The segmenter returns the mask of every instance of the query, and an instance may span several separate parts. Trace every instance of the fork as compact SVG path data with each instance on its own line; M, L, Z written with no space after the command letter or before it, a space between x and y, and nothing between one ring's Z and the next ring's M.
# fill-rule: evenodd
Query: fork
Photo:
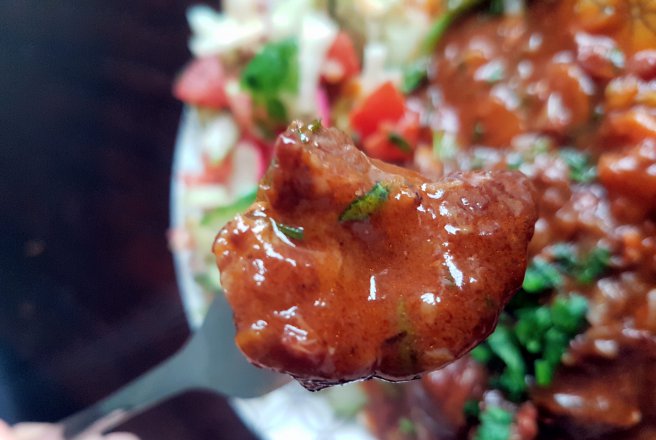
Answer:
M158 404L179 393L193 389L206 389L231 397L249 398L261 396L281 386L289 381L289 377L252 366L237 349L234 340L235 332L230 309L223 295L217 295L209 308L203 324L177 353L165 361L97 403L61 421L65 440L73 440L89 434L99 434L112 429L143 411Z

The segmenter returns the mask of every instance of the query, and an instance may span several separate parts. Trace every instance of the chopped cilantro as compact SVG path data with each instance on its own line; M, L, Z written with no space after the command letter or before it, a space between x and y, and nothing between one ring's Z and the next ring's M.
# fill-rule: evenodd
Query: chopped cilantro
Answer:
M556 243L551 248L551 253L555 262L563 272L570 274L573 273L580 264L578 256L573 245L566 243Z
M342 213L339 218L340 222L353 221L359 221L367 219L374 213L380 209L383 204L389 197L389 190L382 183L376 183L367 193L353 201Z
M514 400L520 399L526 388L526 383L525 379L526 369L526 365L516 339L511 331L507 326L500 324L490 336L487 341L492 352L502 360L505 365L505 367L499 379L499 384L509 395Z
M413 421L406 417L401 417L398 421L398 430L401 434L408 435L412 435L416 433L416 428Z
M277 223L278 229L285 235L290 238L298 240L303 240L304 236L304 228L300 227L294 227L286 225L281 223Z
M576 273L576 277L577 281L583 284L589 284L596 280L601 275L602 275L609 265L611 253L608 249L601 247L595 247L581 263Z
M547 361L543 359L539 359L534 362L535 378L537 386L545 387L550 385L553 379L554 371L555 371L554 366Z
M284 105L280 99L275 97L270 97L265 100L265 104L267 113L273 120L278 121L287 121L287 111Z
M596 247L584 257L581 257L573 245L565 243L557 243L551 247L551 253L555 263L560 271L575 278L580 284L590 284L601 276L608 267L610 262L611 252L607 248L601 247Z
M545 342L545 346L543 351L544 359L554 365L558 365L569 344L570 338L562 331L552 326L544 335Z
M507 410L497 406L488 406L480 415L480 423L473 440L510 440L511 428L513 420L513 414Z
M491 383L503 391L510 400L519 401L524 397L527 388L526 375L534 375L537 386L548 386L570 342L586 326L587 299L578 294L558 295L550 304L540 305L536 302L532 303L524 299L536 297L525 293L516 294L520 299L511 304L502 315L501 323L490 337L471 352L471 356L477 361L487 365L493 374Z
M422 84L426 82L428 74L428 61L425 57L415 62L409 64L404 68L401 86L401 91L406 95L411 93L421 86Z
M272 119L277 122L286 122L287 112L283 103L280 98L282 93L296 93L298 86L298 79L299 75L297 61L298 49L296 39L287 39L280 41L268 43L250 61L242 72L240 84L245 90L249 91L254 101L265 108Z
M487 364L492 358L493 354L489 347L488 343L482 343L475 347L470 353L471 357L478 362L482 364Z
M559 296L555 299L550 308L551 314L551 318L555 327L566 334L572 336L576 334L583 326L588 308L588 301L582 296L578 294L572 294L567 297Z
M475 399L471 399L466 401L463 407L463 412L467 418L478 418L480 414L480 408L479 401Z
M420 46L420 54L427 56L431 56L445 33L454 21L469 10L483 1L481 0L460 0L458 1L449 1L447 11L440 15L432 24L426 36Z
M437 131L433 133L433 157L442 161L453 159L460 148L455 134L444 131Z
M201 220L201 225L216 227L221 226L233 216L246 210L255 200L257 192L257 187L250 192L237 199L232 204L217 207L205 213Z
M397 133L393 132L388 135L388 140L396 147L404 153L409 153L413 151L410 145L407 140Z
M522 286L525 291L531 293L538 293L562 285L563 281L561 274L554 265L544 260L537 258L535 258L530 264L526 271L525 277Z
M574 181L580 183L589 183L595 180L597 176L597 170L595 166L590 163L590 157L585 153L572 148L567 148L560 151L560 156L568 166L570 171L570 178Z
M549 308L543 307L530 308L522 309L517 312L518 319L515 325L514 331L518 340L527 351L534 354L538 353L543 349L542 337L547 330L552 326L552 318Z
M316 134L322 127L322 123L321 119L314 119L314 120L310 122L307 126L308 130L312 133Z

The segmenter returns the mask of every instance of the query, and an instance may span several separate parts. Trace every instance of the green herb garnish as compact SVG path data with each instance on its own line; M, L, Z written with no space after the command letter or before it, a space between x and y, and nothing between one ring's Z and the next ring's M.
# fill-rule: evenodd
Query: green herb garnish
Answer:
M265 108L272 119L277 122L285 122L287 118L287 112L280 96L285 93L296 93L298 86L298 65L297 61L298 49L296 39L287 39L280 41L268 43L250 61L242 72L240 83L245 90L249 91L255 102Z
M585 323L586 319L586 314L588 310L588 301L582 296L578 294L572 294L567 297L560 296L555 299L550 308L551 315L551 319L555 328L570 336L575 336Z
M448 1L448 9L434 21L420 46L420 54L426 56L431 56L445 33L454 21L469 10L483 1L481 0L461 0L459 1Z
M362 196L355 199L342 213L339 218L339 222L354 221L359 221L367 219L373 214L379 210L389 196L389 191L382 183L376 183L367 193Z
M570 171L570 178L574 181L580 183L589 183L595 180L597 176L597 170L595 166L590 163L590 157L586 153L570 148L560 150L560 156L568 166Z
M406 417L401 417L398 421L398 430L401 434L408 435L412 435L416 433L416 429L415 425L413 421Z
M551 252L555 263L560 271L576 279L576 281L582 284L590 284L601 276L609 266L611 253L607 248L601 247L596 247L584 257L580 257L572 245L564 243L559 243L551 246Z
M285 235L290 238L298 240L303 240L304 236L304 228L300 227L294 227L290 226L280 223L276 223L278 229Z
M471 399L466 401L463 407L463 412L467 418L478 418L480 414L480 408L479 401L475 399Z
M525 379L526 371L526 365L517 342L510 328L501 323L486 341L492 351L505 365L502 373L499 378L499 385L508 392L511 399L518 400L522 395L527 387Z
M409 64L404 68L401 86L401 91L406 95L411 93L421 86L427 80L428 74L428 58L423 58L415 62Z
M562 285L563 281L562 276L556 267L552 264L544 260L535 257L527 268L522 287L526 292L533 293L541 292Z
M257 188L255 189L239 198L232 203L231 204L217 207L205 213L201 220L200 225L216 227L221 226L237 214L244 211L256 200Z
M601 247L595 247L580 264L575 274L577 281L583 284L589 284L596 280L607 269L610 262L611 253L608 249Z
M321 119L314 119L314 120L310 122L307 126L308 130L312 133L315 134L319 132L319 131L322 127L322 123Z
M488 406L480 415L480 423L473 440L509 440L511 433L511 428L513 420L513 416L512 413L498 406Z
M397 133L393 132L388 135L388 140L396 147L400 150L405 153L411 153L412 149L410 145L407 140Z

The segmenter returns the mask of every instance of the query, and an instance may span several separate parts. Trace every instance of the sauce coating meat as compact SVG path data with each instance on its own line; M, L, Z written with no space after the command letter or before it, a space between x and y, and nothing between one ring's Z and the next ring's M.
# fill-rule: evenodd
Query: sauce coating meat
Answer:
M500 311L521 285L527 261L527 245L532 236L537 213L532 184L522 174L512 171L488 171L456 174L434 182L413 171L366 157L341 131L295 122L278 138L272 164L261 182L256 203L245 213L236 217L219 232L213 248L227 298L233 309L238 332L236 343L253 364L291 374L311 389L374 376L394 381L411 379L458 359L493 331Z

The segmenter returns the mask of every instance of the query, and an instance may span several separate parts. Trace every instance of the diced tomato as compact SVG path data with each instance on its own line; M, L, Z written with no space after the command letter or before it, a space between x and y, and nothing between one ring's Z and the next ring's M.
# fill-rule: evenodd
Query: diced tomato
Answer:
M228 100L225 90L226 79L223 66L218 58L214 57L207 57L194 60L187 66L177 80L173 89L173 93L176 98L186 103L202 107L217 109L225 108L228 104Z
M337 83L356 75L360 72L360 61L350 36L345 32L339 32L336 37L331 46L328 50L324 67L324 79L330 83Z
M420 132L419 121L419 115L413 112L407 112L403 118L396 123L392 123L386 122L380 125L377 131L366 138L363 142L363 149L371 157L391 162L397 162L406 160L412 157L418 141Z
M390 82L386 82L368 96L360 105L353 109L350 115L350 122L351 126L361 137L363 141L369 136L376 132L378 128L382 123L387 122L396 123L404 116L406 108L405 103L405 98L401 92Z

